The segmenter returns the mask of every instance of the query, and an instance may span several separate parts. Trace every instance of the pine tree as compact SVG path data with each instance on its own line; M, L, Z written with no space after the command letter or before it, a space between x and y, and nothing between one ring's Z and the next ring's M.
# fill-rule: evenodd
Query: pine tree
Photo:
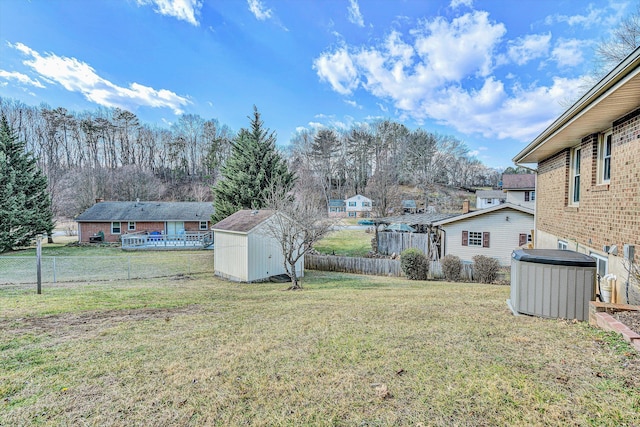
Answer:
M221 170L222 178L213 189L215 212L213 216L214 221L218 221L242 209L260 209L264 207L268 197L274 190L283 194L288 193L293 186L295 178L288 168L286 162L276 149L276 139L274 133L263 127L264 124L255 105L253 117L249 117L250 121L250 129L242 129L233 142L231 155Z
M36 235L45 233L50 235L54 227L50 196L47 189L47 179L37 167L35 159L25 151L25 143L20 141L7 121L6 116L2 115L0 119L0 253L22 246L27 246Z

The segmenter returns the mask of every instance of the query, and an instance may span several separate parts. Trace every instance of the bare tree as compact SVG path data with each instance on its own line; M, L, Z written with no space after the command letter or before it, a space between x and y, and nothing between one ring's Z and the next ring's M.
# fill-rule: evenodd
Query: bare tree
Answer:
M611 70L623 60L640 45L640 2L634 11L620 22L618 26L611 32L611 36L607 39L601 41L595 48L595 64L597 77L602 77Z
M325 217L322 211L315 202L307 200L294 200L289 196L281 197L282 191L274 189L268 198L267 207L274 211L274 215L266 222L266 233L278 242L284 261L284 269L291 280L291 284L288 290L302 290L295 264L312 248L313 244L326 235L331 229L333 222Z

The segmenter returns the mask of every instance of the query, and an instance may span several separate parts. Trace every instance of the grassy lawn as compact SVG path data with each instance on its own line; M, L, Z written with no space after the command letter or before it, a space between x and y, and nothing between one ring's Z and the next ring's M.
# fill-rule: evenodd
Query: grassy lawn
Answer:
M357 229L342 229L331 232L323 239L315 244L314 247L318 252L325 254L333 254L341 256L350 256L357 257L366 255L371 249L371 240L374 236L373 233L366 233L365 230Z
M510 288L498 286L405 281L401 279L309 272L304 280L305 291L285 292L283 284L233 284L208 276L185 278L58 285L37 296L29 286L0 286L0 425L156 425L359 425L638 425L640 421L640 358L617 336L596 330L583 323L513 316L505 304Z

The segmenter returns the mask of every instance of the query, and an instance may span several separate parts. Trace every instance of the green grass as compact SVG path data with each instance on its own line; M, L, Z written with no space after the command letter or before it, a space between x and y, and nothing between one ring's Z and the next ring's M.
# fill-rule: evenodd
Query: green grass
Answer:
M308 272L303 291L285 292L282 284L235 284L204 276L176 280L166 279L58 285L37 296L29 286L0 286L0 425L292 425L638 425L640 421L640 359L618 336L593 329L585 324L512 315L505 303L510 289L499 286L410 281L378 277Z
M333 254L341 256L349 256L358 257L366 255L371 249L371 240L374 234L365 232L365 230L342 229L331 232L323 239L315 244L314 247L318 252L325 254Z

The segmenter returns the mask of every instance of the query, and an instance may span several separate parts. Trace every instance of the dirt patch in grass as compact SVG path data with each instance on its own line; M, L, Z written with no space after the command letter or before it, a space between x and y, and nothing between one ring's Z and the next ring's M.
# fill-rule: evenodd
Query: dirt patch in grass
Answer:
M56 339L51 343L55 345L67 340L92 338L99 335L104 331L120 324L132 322L141 322L158 319L164 319L167 323L177 316L196 314L201 308L197 305L191 305L186 307L174 308L148 308L121 310L92 311L75 313L66 313L55 315L14 319L10 322L4 322L0 329L1 334L22 335L26 334L47 335Z

